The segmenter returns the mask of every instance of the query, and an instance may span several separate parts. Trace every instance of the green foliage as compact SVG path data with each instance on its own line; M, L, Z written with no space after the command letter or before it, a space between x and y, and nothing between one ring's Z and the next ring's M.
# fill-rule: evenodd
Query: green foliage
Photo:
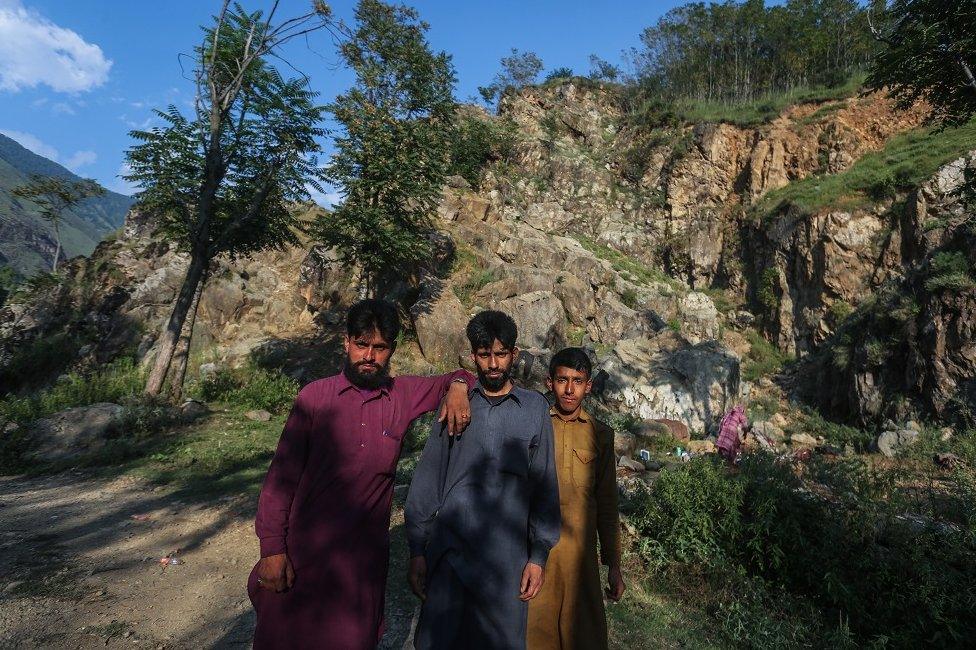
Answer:
M576 237L583 247L599 258L609 262L616 271L629 281L641 284L664 283L674 288L681 286L674 279L669 277L661 270L649 267L619 251L584 237Z
M972 53L976 47L976 31L972 26L976 14L971 2L945 2L941 0L894 0L884 16L880 31L885 45L875 59L867 83L868 87L877 90L886 90L899 100L900 106L909 107L922 100L930 105L937 116L955 124L965 124L976 114L976 82L973 78Z
M474 268L469 271L468 275L453 285L454 293L465 306L469 307L473 306L473 299L475 294L487 285L500 279L496 271L484 268Z
M806 0L788 0L784 4L767 6L760 2L689 3L670 10L653 26L646 28L641 36L642 47L634 51L632 57L640 82L665 99L687 98L717 104L762 101L773 94L792 91L805 86L837 86L867 64L875 47L867 21L867 12L854 0L838 0L812 3Z
M0 421L11 421L24 424L66 409L102 402L120 402L140 393L144 376L132 358L123 357L111 363L100 367L97 371L87 374L72 372L62 377L52 386L24 397L10 395L0 400ZM66 344L64 340L59 339L45 344L47 350L53 353Z
M8 298L15 290L20 281L18 274L11 267L2 267L0 270L0 306L4 305Z
M830 305L829 310L831 321L834 327L836 327L850 316L854 311L854 307L849 303L843 300L836 300Z
M488 119L466 113L459 112L455 118L453 135L450 144L450 162L448 174L461 176L474 188L479 187L484 169L491 162L509 159L514 149L516 130L514 123L506 119Z
M356 10L357 28L341 48L343 58L356 74L356 84L328 107L342 129L335 143L337 149L327 169L327 176L343 195L345 200L316 226L317 237L326 245L335 249L344 263L361 266L368 294L374 292L378 282L394 277L402 278L430 257L428 234L448 169L455 107L452 95L455 77L449 54L431 52L425 33L429 27L412 8L384 4L376 0L360 0Z
M804 408L795 414L797 422L795 426L791 427L790 432L798 432L807 433L816 437L822 437L830 444L842 449L851 446L856 452L867 452L874 436L868 431L830 421L826 419L816 411L808 408Z
M545 81L546 83L558 80L563 80L572 78L574 74L572 69L567 67L559 67L549 72L545 77Z
M203 401L211 401L228 403L240 408L251 409L263 409L273 413L284 413L290 408L300 388L296 381L276 371L261 368L253 364L249 364L237 369L221 369L204 378L190 389L190 394Z
M477 88L486 105L493 105L508 89L517 90L535 83L543 68L543 61L532 51L522 52L513 47L508 57L502 57L501 62L502 70L496 74L493 80L489 85Z
M782 352L755 330L749 329L745 331L745 337L751 346L742 363L742 377L747 381L753 382L762 377L770 376L780 372L789 359L787 355Z
M194 71L202 91L193 115L187 117L175 105L155 112L165 126L129 133L138 143L127 151L126 159L131 171L124 177L142 189L137 196L138 204L156 216L163 234L196 256L208 260L222 253L238 256L297 243L295 205L310 201L309 187L322 192L317 140L326 134L319 125L324 111L304 77L286 80L271 63L280 44L292 37L265 22L260 12L248 13L235 4L219 26L205 28L203 42L194 50ZM326 24L313 14L290 21L291 26L316 30Z
M964 253L957 251L943 251L934 255L930 261L928 271L928 276L925 282L925 287L929 292L950 291L956 291L976 287L976 282L970 274L970 264Z
M867 205L881 197L891 196L893 190L914 187L933 176L940 167L976 147L976 121L962 126L945 128L925 127L893 137L886 144L883 150L865 154L846 170L836 174L809 177L769 193L754 206L754 212L761 218L770 218L783 213L789 207L800 214L808 214L828 210L848 210Z
M623 304L632 309L638 309L640 305L639 302L639 297L635 289L628 287L623 290L620 295L620 299Z
M81 343L78 338L63 332L59 332L51 335L37 338L19 348L0 369L0 395L26 389L34 388L48 382L53 378L65 371L75 359Z
M631 519L639 534L636 547L645 559L658 570L676 570L689 565L700 566L719 583L733 587L717 614L727 634L740 643L744 636L757 646L799 644L798 633L809 643L828 631L822 630L811 639L803 629L791 629L786 620L800 611L799 620L828 621L828 613L843 623L831 633L845 644L876 642L880 630L897 647L916 647L936 642L940 645L968 645L976 636L976 626L968 612L976 598L976 547L970 531L933 520L901 516L907 504L893 491L895 475L872 471L860 461L829 462L811 461L808 479L818 487L813 492L789 465L763 453L746 457L737 473L729 473L715 459L702 458L662 473L652 487L634 503Z
M589 57L590 67L589 78L597 81L614 82L620 77L621 73L620 67L611 63L592 53Z

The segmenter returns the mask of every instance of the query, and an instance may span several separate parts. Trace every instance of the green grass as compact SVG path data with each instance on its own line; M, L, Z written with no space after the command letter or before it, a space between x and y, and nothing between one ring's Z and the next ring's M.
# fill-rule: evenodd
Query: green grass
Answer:
M749 351L742 362L742 377L746 380L752 382L756 381L760 378L774 375L781 371L784 366L789 360L789 356L782 352L753 329L745 330L745 336L750 345Z
M931 178L940 167L976 148L976 121L960 127L940 129L933 127L922 128L893 137L881 151L866 154L844 172L823 176L813 176L793 183L769 193L754 206L754 213L761 218L772 218L789 206L803 214L810 214L827 210L850 210L872 204L880 199L892 196L894 190L912 188Z
M626 280L639 284L665 283L673 289L683 288L681 284L659 269L649 267L621 252L582 236L575 237L583 247L597 257L610 263L614 270L621 274Z

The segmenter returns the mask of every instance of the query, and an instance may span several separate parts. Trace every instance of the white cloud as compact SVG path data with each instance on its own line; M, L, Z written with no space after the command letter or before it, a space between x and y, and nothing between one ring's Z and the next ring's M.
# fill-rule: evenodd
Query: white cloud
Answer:
M75 110L69 105L63 102L58 102L52 105L51 110L54 115L66 114L71 115L75 115Z
M115 179L102 184L110 191L125 195L130 196L138 192L140 188L134 184L121 178L124 175L131 173L131 169L127 163L122 163L117 172Z
M26 9L20 0L0 0L0 90L15 91L44 84L59 92L76 92L89 90L105 83L113 61L106 58L98 46L87 42L74 31L56 25L36 12Z
M87 150L76 151L76 152L64 162L64 165L73 171L85 166L93 164L97 159L97 155L94 151Z
M15 140L24 147L38 155L42 156L51 160L57 161L59 157L58 151L53 147L44 143L38 138L32 134L13 130L0 129L0 133Z

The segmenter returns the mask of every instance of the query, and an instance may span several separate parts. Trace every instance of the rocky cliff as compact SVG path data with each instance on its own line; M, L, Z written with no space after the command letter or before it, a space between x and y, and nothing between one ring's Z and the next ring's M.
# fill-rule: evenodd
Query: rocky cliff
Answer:
M959 190L969 162L955 162L918 187L848 210L798 210L785 201L767 215L756 213L764 200L798 183L850 174L865 157L883 151L894 137L921 124L924 110L898 112L885 97L871 95L792 107L768 124L746 127L727 123L639 127L615 89L569 82L505 96L497 119L516 125L512 155L487 167L477 188L456 177L445 187L439 213L436 255L416 286L396 291L414 325L400 367L425 370L455 365L464 352L463 326L471 314L486 306L507 310L517 319L525 352L519 365L520 380L538 386L551 350L568 343L587 346L598 364L597 391L605 407L641 416L682 420L698 431L712 430L720 413L743 392L740 363L760 329L784 351L811 356L804 378L831 386L810 399L832 414L863 421L889 412L882 405L896 392L937 417L960 394L973 405L973 296L964 292L929 292L913 313L916 325L904 339L911 355L894 354L871 366L858 351L842 369L821 360L863 303L883 287L925 283L924 271L945 246L966 247L969 209ZM235 263L219 262L202 298L196 340L209 359L236 365L250 358L280 358L289 373L306 381L334 367L335 331L343 309L355 297L351 271L336 264L328 251L312 246ZM0 359L21 343L50 334L68 323L90 343L79 348L80 356L99 363L127 345L147 356L176 290L186 259L154 238L151 218L132 212L120 237L71 264L69 282L0 311Z

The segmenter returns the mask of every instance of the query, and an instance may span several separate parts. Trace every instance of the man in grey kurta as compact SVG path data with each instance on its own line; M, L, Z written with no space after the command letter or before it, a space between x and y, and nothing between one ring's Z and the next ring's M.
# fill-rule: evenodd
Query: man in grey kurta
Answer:
M561 524L552 427L548 403L541 394L512 386L509 376L517 351L513 323L487 346L479 346L476 336L472 343L481 382L471 391L471 422L462 435L453 438L436 423L416 469L405 506L406 528L411 555L411 581L417 562L424 567L423 587L414 590L424 599L414 645L420 650L458 648L517 649L526 647L527 601L538 593L548 552L557 543Z

